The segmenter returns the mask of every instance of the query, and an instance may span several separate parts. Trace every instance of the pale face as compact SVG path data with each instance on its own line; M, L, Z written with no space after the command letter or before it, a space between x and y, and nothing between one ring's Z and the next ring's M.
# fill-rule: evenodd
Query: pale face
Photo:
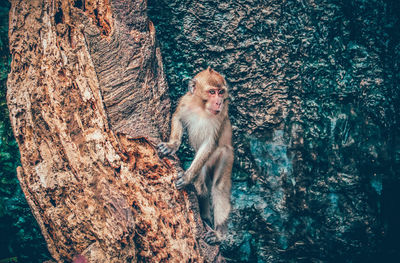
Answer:
M226 89L224 88L211 87L208 89L206 89L207 99L205 106L206 111L214 115L218 115L223 109L225 96L226 96Z

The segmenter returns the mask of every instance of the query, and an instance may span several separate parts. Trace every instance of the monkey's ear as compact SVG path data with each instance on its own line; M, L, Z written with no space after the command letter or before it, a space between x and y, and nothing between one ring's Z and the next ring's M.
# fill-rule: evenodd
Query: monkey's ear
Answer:
M210 74L213 70L209 65L207 69L209 72Z
M196 83L196 79L191 79L189 82L188 88L191 93L193 94L195 90Z

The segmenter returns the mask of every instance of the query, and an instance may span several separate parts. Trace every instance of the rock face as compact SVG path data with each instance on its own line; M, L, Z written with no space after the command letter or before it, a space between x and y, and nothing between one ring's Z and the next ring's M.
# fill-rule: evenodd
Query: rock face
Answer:
M173 105L186 90L188 79L208 65L223 73L229 82L231 95L230 114L233 125L236 160L234 169L232 200L234 207L230 220L228 240L221 246L228 262L362 262L398 258L400 249L398 239L400 218L394 200L400 200L398 188L400 187L399 108L400 97L399 82L400 41L399 24L400 4L396 1L366 1L362 0L340 1L228 1L179 1L149 0L149 15L155 25L163 57ZM184 147L179 156L183 162L190 162L190 152Z

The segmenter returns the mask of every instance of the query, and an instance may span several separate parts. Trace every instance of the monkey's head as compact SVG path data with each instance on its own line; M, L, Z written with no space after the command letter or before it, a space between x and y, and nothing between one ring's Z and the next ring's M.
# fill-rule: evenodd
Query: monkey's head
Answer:
M204 108L207 112L213 115L217 115L222 112L224 107L225 101L228 96L228 91L226 83L224 77L214 70L209 67L207 69L200 72L190 81L189 85L189 89L191 93L201 98Z

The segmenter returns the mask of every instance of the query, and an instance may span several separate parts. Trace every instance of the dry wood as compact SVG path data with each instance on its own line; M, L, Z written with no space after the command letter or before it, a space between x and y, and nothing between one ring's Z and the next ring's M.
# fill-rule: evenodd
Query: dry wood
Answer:
M160 160L151 143L166 137L169 126L169 102L166 83L162 69L161 54L155 43L154 27L146 16L146 1L76 1L14 0L11 7L9 37L12 56L11 71L8 78L8 103L13 128L20 150L22 167L18 167L18 176L22 188L46 240L51 255L58 262L71 261L74 255L81 254L91 262L197 262L222 260L218 255L218 248L211 248L198 238L203 230L195 206L189 203L188 194L177 191L173 185L177 167L176 161Z

